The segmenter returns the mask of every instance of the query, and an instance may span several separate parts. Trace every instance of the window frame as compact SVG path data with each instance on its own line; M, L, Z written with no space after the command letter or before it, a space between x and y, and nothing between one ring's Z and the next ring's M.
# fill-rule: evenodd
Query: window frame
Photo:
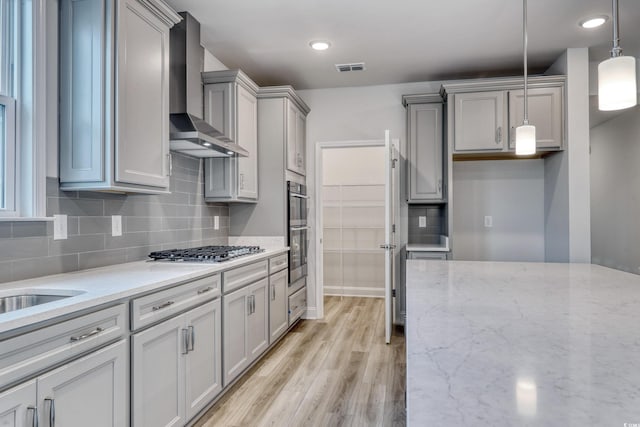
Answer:
M4 120L5 128L5 139L4 156L1 156L0 158L4 157L4 165L1 170L4 171L5 178L4 181L4 207L2 204L2 200L0 200L0 215L12 215L15 211L15 196L16 158L15 154L16 142L16 113L15 111L16 103L15 99L7 96L0 95L0 104L5 108L5 116Z

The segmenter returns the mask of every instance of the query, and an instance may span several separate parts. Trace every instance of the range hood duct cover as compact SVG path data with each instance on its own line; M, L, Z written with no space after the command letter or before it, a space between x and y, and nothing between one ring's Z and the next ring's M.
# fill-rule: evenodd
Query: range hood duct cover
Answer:
M201 74L203 67L203 60L204 50L200 44L200 23L191 15L187 12L179 12L183 20L171 29L170 40L170 149L195 157L213 157L246 156L250 155L245 149L223 137L221 132L215 129L203 119L203 88Z

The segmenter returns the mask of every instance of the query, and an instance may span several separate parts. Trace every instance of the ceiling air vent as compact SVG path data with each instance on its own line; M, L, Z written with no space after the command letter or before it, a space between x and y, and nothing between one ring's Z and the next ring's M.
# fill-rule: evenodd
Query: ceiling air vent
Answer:
M362 62L358 63L342 64L336 64L335 66L337 71L340 72L358 71L362 71L365 70L365 64Z

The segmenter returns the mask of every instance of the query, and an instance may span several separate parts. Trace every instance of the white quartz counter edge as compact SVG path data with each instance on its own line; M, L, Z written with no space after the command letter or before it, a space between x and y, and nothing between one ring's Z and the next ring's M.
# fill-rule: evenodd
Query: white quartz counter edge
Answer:
M406 244L406 252L449 252L449 248L441 245L427 244Z
M0 296L14 294L16 289L29 292L50 290L57 291L82 292L78 295L53 302L11 312L0 314L0 334L52 320L52 319L156 290L175 284L211 275L287 252L289 248L268 249L261 253L247 256L217 264L209 263L140 261L25 280L0 284Z

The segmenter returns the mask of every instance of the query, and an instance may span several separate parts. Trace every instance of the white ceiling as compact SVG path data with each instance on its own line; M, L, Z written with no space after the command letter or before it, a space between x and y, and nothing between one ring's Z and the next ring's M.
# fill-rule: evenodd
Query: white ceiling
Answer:
M517 0L211 0L166 0L178 11L187 10L202 23L202 44L229 68L241 68L260 85L290 84L299 89L353 86L517 74L522 73L522 2ZM591 52L604 55L612 37L611 20L596 30L585 30L578 27L578 22L587 16L600 14L611 15L611 0L531 0L529 4L529 47L531 71L543 71L568 47L599 47ZM636 51L640 46L640 0L620 0L622 48ZM366 62L367 71L343 73L335 72L334 63ZM333 45L328 51L315 52L307 44L313 39L329 39Z

